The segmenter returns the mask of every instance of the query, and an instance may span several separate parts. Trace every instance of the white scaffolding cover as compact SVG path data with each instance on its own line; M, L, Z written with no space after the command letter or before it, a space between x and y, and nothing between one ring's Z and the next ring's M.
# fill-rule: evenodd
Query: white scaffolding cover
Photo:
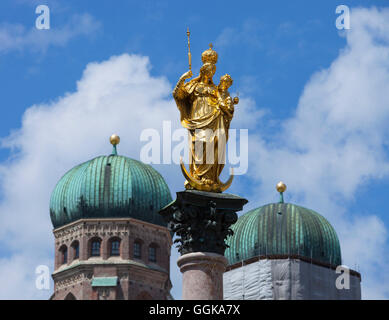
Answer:
M296 259L265 259L225 272L223 276L224 300L267 300L271 299L280 300L312 300L319 299L348 300L361 299L360 279L356 276L350 274L350 289L344 289L340 290L336 288L336 279L341 274L336 274L335 270L320 266Z

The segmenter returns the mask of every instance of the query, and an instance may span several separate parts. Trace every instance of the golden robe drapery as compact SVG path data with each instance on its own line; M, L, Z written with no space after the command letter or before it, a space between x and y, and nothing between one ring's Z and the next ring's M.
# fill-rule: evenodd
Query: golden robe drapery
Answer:
M190 174L195 178L207 184L220 184L219 176L224 166L225 162L226 145L228 138L228 132L230 119L225 115L219 106L218 92L218 88L211 82L207 84L200 82L199 77L185 84L180 82L173 91L173 95L181 115L181 122L182 126L188 129L189 135L190 159Z

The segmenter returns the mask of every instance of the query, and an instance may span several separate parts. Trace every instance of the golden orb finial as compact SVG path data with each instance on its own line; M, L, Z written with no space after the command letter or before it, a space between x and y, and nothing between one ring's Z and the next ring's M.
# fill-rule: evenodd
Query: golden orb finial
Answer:
M120 142L120 137L116 134L112 134L114 135L111 135L110 139L110 143L115 146L119 144Z
M281 193L286 192L284 191L288 188L287 187L281 180L279 183L277 183L276 187L277 191Z
M116 134L112 134L110 138L110 142L113 146L112 154L110 155L117 155L117 147L116 147L120 142L120 137Z

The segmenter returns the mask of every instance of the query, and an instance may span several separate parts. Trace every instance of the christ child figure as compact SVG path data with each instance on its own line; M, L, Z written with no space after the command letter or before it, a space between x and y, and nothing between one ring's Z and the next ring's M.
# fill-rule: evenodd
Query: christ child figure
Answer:
M218 86L218 105L221 110L227 117L229 121L231 121L233 116L234 110L234 105L239 103L239 99L240 98L236 97L232 99L228 90L231 85L232 85L233 81L230 75L226 74L227 75L223 75L220 79L220 82Z

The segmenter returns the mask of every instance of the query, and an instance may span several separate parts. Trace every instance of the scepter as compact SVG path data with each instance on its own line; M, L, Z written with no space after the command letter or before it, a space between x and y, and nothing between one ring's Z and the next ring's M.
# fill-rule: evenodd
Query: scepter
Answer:
M191 70L191 59L190 44L190 35L189 26L187 29L188 45L188 54L189 66L189 70Z

